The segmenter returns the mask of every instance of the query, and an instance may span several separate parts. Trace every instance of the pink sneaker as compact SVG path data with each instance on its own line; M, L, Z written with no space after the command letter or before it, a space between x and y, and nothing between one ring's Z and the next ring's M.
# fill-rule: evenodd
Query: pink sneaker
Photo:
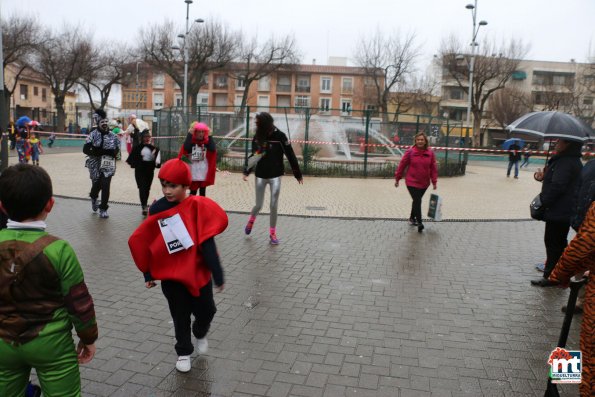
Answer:
M278 245L280 241L279 240L276 235L276 233L272 234L270 234L270 244L273 245Z
M244 230L246 235L249 235L251 233L254 223L254 221L248 221L247 225L245 226L245 230Z

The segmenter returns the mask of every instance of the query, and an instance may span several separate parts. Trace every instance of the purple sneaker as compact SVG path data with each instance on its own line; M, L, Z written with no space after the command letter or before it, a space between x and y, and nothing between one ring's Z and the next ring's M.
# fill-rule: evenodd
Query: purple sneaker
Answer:
M248 221L247 225L245 226L245 230L244 230L246 235L249 235L251 232L254 224L253 220L252 222Z
M279 243L279 239L277 238L276 233L274 234L270 234L270 244L273 245L278 245Z

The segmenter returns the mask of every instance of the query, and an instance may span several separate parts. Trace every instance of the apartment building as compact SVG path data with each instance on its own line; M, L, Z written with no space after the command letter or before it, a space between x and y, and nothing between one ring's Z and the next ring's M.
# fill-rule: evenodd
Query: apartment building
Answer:
M506 83L506 87L515 88L520 92L524 94L529 108L534 111L549 110L557 110L574 114L592 122L594 114L593 103L595 96L595 64L572 62L556 62L529 60L522 60L510 80ZM440 107L443 113L448 114L450 119L462 122L466 130L466 115L468 103L468 86L460 87L456 81L444 71L441 80L441 96ZM506 134L499 125L492 117L488 98L482 123L482 129L488 133L488 143L493 143L506 138Z
M27 68L19 76L14 92L10 99L10 117L15 120L22 116L27 116L43 124L52 125L56 124L56 110L54 98L50 87L39 73ZM76 121L76 96L74 92L70 92L66 94L65 102L66 124L73 123ZM18 73L17 65L8 65L5 69L5 78L6 86L10 88L14 86L16 77Z
M280 70L253 83L249 88L246 105L257 111L275 111L275 108L283 108L289 113L298 113L305 108L314 108L317 114L333 116L349 116L353 110L372 108L371 101L367 100L366 80L364 70L358 67L317 65L300 65L293 69ZM122 108L142 114L147 114L162 108L181 107L183 103L183 94L181 88L166 74L152 69L147 65L139 65L138 80L132 73L124 83L122 89ZM233 112L239 110L246 87L246 82L242 74L242 64L235 63L228 65L225 69L217 70L209 74L197 97L197 105L208 106L210 111Z

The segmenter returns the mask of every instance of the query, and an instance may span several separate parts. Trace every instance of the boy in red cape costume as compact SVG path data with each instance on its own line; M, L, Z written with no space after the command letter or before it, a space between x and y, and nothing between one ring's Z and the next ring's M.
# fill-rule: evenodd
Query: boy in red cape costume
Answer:
M134 262L144 274L147 289L156 286L155 280L162 280L162 291L167 300L174 324L176 340L175 348L179 357L175 367L181 372L188 372L191 368L190 356L195 349L191 341L191 331L197 339L197 348L200 354L206 353L208 346L206 335L216 311L213 295L213 279L218 291L222 291L224 286L224 276L213 237L223 232L228 224L228 218L225 212L217 203L205 197L187 195L187 189L191 182L190 166L177 158L166 162L161 168L158 176L161 182L164 197L154 203L149 210L149 216L131 235L128 242ZM184 232L180 235L180 229L172 227L176 233L174 242L170 241L166 244L164 229L172 225L176 218L181 221ZM191 241L184 240L181 236L186 232ZM195 316L195 320L191 328L191 314Z
M216 145L213 138L209 136L210 128L204 123L194 122L191 126L188 134L179 152L178 157L186 156L191 162L191 167L192 181L190 187L190 194L195 195L199 191L200 196L206 196L206 187L214 185L215 181L216 165Z

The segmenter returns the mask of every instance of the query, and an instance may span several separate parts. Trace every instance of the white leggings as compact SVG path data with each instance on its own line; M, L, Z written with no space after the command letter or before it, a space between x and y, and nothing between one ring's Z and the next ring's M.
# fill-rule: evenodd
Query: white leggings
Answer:
M266 185L269 184L271 193L270 202L270 227L272 228L276 227L279 195L281 186L281 177L266 179L255 177L255 187L256 203L251 212L251 216L256 217L259 213L263 204Z

